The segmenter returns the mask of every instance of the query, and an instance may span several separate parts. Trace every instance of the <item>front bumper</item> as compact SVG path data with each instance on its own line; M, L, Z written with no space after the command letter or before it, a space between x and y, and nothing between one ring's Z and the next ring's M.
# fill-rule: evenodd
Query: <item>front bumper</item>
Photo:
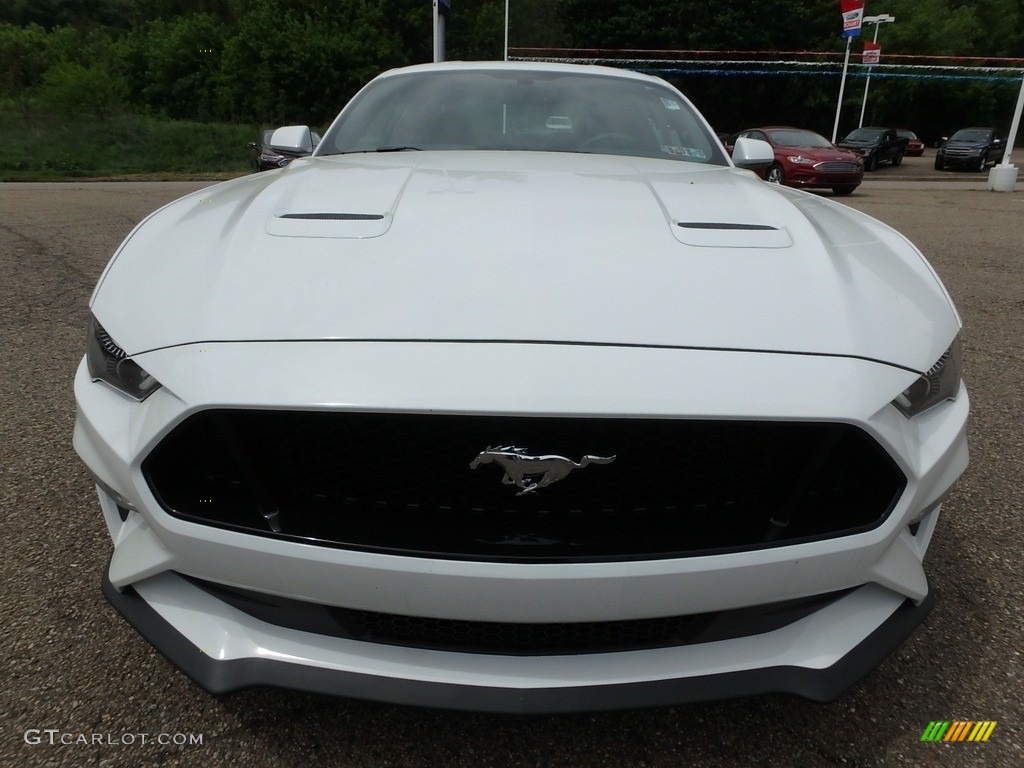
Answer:
M937 159L941 161L946 167L967 167L972 168L976 167L983 156L978 154L966 155L952 155L938 154Z
M835 174L800 171L794 171L787 181L787 185L799 188L810 188L857 187L863 182L863 173L851 174Z
M663 649L655 655L630 653L555 658L479 657L461 660L443 652L389 648L356 642L337 644L324 659L313 660L291 652L294 645L306 652L316 638L289 638L278 628L247 623L243 614L224 615L223 606L204 604L204 593L177 576L165 575L137 590L118 591L105 576L102 590L114 607L153 646L207 692L219 695L258 686L272 686L317 693L435 708L521 714L594 711L668 705L772 693L787 693L822 702L838 697L894 650L928 615L935 599L930 595L920 603L898 599L877 587L866 585L805 626L788 628L768 636L746 639L745 647ZM838 658L820 669L805 666L810 648L805 640L814 637L822 659L832 659L829 647L844 631L855 637L863 620L876 627ZM251 648L247 656L224 656L224 647L215 650L224 634ZM206 640L188 637L178 627L207 624ZM727 659L744 656L752 666L743 667Z
M908 422L885 402L912 382L915 374L860 360L696 351L561 349L540 346L501 350L517 370L544 371L544 392L526 404L529 411L591 418L612 414L678 419L683 402L703 418L835 420L857 425L884 447L909 481L898 503L880 526L852 536L722 555L596 563L481 563L354 551L260 537L181 520L163 512L142 476L141 462L177 424L199 409L221 407L392 410L403 399L412 412L494 413L522 396L522 382L496 380L489 388L478 387L493 363L479 360L480 350L449 350L446 367L421 368L413 400L392 367L403 350L362 348L339 364L328 344L281 347L252 356L252 345L225 345L182 378L173 374L182 356L156 352L144 364L159 380L184 382L173 392L165 385L140 406L78 372L75 447L101 484L100 502L115 545L104 589L115 606L156 646L210 692L225 692L254 685L271 685L431 706L508 711L552 711L627 707L778 691L826 700L839 694L897 644L925 614L930 601L922 563L944 496L966 465L967 393ZM521 623L625 621L732 610L850 589L823 609L769 632L686 645L612 652L522 656L409 647L341 638L261 621L196 587L190 578L327 606L445 620ZM342 369L348 401L330 401L331 367ZM751 403L747 380L759 381L759 401ZM437 353L418 344L405 359ZM272 354L280 374L268 374L263 361ZM297 380L287 372L300 369L317 373ZM118 509L118 499L130 500L136 510Z

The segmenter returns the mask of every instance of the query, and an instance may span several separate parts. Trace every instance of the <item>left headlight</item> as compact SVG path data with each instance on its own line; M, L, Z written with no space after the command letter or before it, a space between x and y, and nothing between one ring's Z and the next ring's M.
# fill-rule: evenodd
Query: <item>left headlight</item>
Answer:
M816 162L814 159L807 157L799 155L794 155L787 158L792 163L800 165L807 164L812 164Z
M958 336L952 344L933 366L893 401L893 405L909 419L947 400L955 399L959 391L961 380L961 351Z
M117 345L95 318L91 317L88 331L87 346L87 362L89 371L94 381L103 381L129 397L141 402L161 386L158 381L130 358L124 350Z

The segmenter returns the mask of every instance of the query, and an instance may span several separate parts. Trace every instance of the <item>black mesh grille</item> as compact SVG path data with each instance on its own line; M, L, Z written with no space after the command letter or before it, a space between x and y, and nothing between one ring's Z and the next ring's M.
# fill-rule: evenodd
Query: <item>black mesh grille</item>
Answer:
M188 580L232 606L264 622L297 630L369 642L452 651L515 655L552 655L625 651L711 642L765 633L778 629L811 614L850 592L846 590L805 598L726 611L648 619L570 623L502 623L428 618L339 608L268 595L193 579Z
M175 429L142 466L154 494L167 512L192 521L315 544L433 557L527 562L658 558L757 548L850 534L878 526L892 508L906 480L887 454L861 430L845 424L628 419L592 419L220 410L197 413ZM579 462L584 455L615 456L614 462L578 468L558 483L521 496L516 486L502 483L503 472L494 462L469 469L480 450L513 444L533 454L557 454Z

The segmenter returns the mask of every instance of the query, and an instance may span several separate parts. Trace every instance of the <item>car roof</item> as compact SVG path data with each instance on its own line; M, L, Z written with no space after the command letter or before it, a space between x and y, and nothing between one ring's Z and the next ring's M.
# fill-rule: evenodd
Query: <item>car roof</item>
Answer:
M667 84L663 79L629 70L597 65L553 63L549 62L464 61L448 61L446 62L422 64L392 69L381 74L377 78L384 78L412 73L418 73L462 71L497 71L522 72L574 73L606 76L645 82L655 82L662 85Z

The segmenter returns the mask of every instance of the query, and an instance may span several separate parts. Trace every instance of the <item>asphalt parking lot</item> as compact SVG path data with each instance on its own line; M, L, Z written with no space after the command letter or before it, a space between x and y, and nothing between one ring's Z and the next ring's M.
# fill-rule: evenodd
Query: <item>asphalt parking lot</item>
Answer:
M416 709L260 689L214 700L177 671L125 624L101 596L99 584L111 548L90 483L70 444L75 411L70 382L83 350L88 297L109 255L134 224L156 207L209 182L148 183L0 184L0 345L0 502L5 570L0 591L0 625L3 629L0 764L15 766L472 766L659 767L710 766L1024 766L1024 680L1020 671L1024 646L1024 428L1024 180L1013 194L985 192L987 173L933 171L931 148L924 158L907 158L901 168L882 167L843 203L867 212L899 228L927 254L952 294L964 319L965 377L972 397L971 465L946 505L926 563L938 604L924 625L874 672L838 701L823 705L780 696L639 711L574 716L508 717ZM922 731L934 720L991 720L999 722L987 743L921 743Z

